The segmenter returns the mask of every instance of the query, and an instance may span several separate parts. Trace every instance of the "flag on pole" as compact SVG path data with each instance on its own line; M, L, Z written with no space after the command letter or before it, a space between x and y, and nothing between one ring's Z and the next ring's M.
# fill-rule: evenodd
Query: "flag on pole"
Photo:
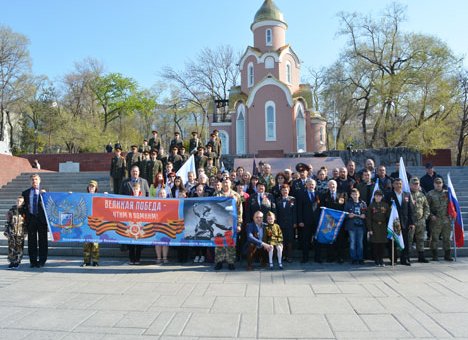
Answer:
M391 211L387 227L387 236L388 240L393 238L396 244L399 249L404 249L405 246L402 234L401 225L398 213L396 206L396 204L393 200L392 204Z
M253 175L258 176L258 169L256 164L256 160L254 157L253 162L252 176Z
M463 247L464 243L464 228L463 223L460 206L450 177L450 172L447 176L447 183L449 200L448 205L448 214L454 221L454 234L456 247Z
M192 154L188 159L177 172L176 175L181 177L182 180L184 184L187 183L188 179L188 172L192 171L193 172L194 172L196 176L196 170L195 166L194 155Z
M409 182L407 177L407 173L405 167L403 159L403 157L400 157L399 166L399 177L402 181L402 191L405 192L410 193L410 189Z
M330 244L334 243L347 213L346 212L322 207L322 210L320 218L318 227L316 232L315 237L319 243L326 244Z
M379 181L378 177L376 177L376 181L374 185L374 189L373 189L370 201L371 204L373 202L374 196L376 191L379 190Z

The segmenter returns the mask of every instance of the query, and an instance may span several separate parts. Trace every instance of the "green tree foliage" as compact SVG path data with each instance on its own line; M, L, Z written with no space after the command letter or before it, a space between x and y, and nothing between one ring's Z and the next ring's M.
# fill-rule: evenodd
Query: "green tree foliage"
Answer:
M448 117L453 114L456 103L456 86L455 75L460 66L460 60L456 58L446 44L436 37L402 31L405 13L405 9L397 4L393 4L378 18L366 17L359 14L339 13L343 28L339 32L348 39L348 45L338 60L327 72L327 79L323 94L326 102L335 102L340 119L340 131L347 125L359 122L361 130L360 144L367 147L409 146L422 151L445 146L448 138L441 138L448 125ZM349 132L353 129L344 129L349 136L342 136L343 140L350 137Z

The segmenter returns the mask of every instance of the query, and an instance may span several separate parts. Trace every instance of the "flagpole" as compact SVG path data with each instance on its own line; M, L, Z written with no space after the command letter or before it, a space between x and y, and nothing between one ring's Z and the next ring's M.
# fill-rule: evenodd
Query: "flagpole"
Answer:
M392 237L392 268L396 267L395 266L395 254L394 237Z
M455 224L454 219L449 219L451 220L451 224L453 237L454 253L454 260L457 261L457 248L456 243L455 228Z

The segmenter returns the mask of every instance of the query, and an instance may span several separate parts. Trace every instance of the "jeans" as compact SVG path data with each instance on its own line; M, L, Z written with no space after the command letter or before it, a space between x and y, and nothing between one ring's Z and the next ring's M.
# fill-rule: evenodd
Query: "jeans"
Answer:
M350 242L350 254L351 260L362 260L363 258L363 243L364 233L365 229L363 227L361 228L353 228L348 230Z

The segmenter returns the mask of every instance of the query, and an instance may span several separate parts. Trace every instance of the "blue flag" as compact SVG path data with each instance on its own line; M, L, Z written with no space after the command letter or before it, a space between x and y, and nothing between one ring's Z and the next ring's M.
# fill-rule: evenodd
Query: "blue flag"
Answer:
M319 220L319 224L315 235L315 239L320 243L325 244L333 244L337 237L339 231L344 221L347 212L326 208L321 208L322 210L321 215Z

